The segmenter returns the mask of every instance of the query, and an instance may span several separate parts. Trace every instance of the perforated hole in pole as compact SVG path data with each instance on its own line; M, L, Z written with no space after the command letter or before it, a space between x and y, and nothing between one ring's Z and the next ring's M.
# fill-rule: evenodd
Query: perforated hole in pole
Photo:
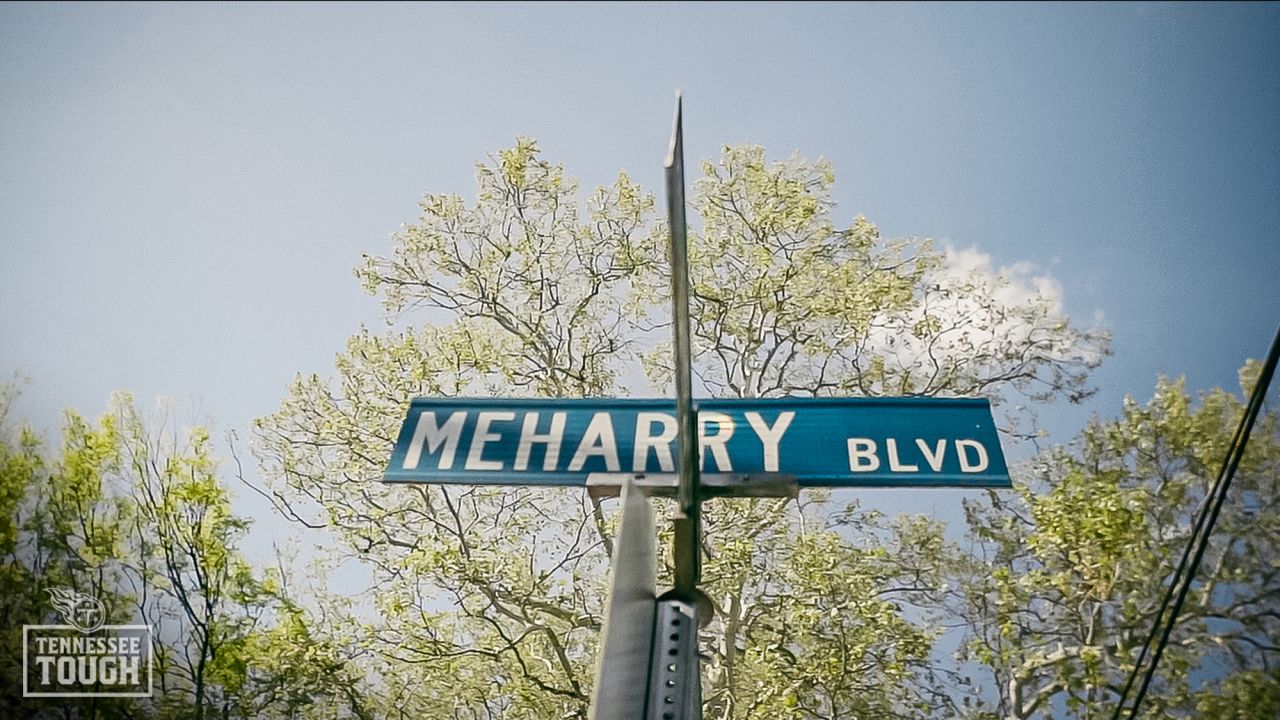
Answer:
M679 609L675 609L676 617L671 618L669 639L674 645L668 650L669 656L679 657L680 627L682 623ZM675 688L678 682L676 673L680 665L676 662L669 662L666 666L667 676L664 681L664 686L671 689ZM663 720L674 720L676 716L674 710L665 710L662 715ZM671 705L675 702L675 694L666 694L663 699L664 704Z

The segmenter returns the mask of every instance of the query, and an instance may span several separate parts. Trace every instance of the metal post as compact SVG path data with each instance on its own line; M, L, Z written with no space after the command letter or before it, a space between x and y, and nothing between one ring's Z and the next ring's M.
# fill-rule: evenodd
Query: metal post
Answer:
M700 509L701 495L695 409L691 397L691 353L689 333L689 290L683 168L681 101L678 94L672 141L665 165L670 232L679 483L675 491L680 513L675 521L673 551L675 588L660 597L653 598L653 573L644 571L645 561L653 568L651 535L645 536L642 526L652 533L646 500L629 478L621 481L625 518L615 547L614 572L600 664L590 714L591 720L700 720L702 700L698 644L699 618L709 612L709 604L697 588L700 577Z
M646 720L695 720L701 717L701 691L697 644L697 613L695 605L672 599L658 601L653 629L654 635L650 674Z
M696 434L697 416L692 400L689 294L682 130L682 99L678 93L672 137L667 157L664 163L670 236L670 262L672 282L674 361L679 458L677 500L680 513L675 525L673 555L675 574L673 597L691 603L695 600L700 574L700 508L699 455Z

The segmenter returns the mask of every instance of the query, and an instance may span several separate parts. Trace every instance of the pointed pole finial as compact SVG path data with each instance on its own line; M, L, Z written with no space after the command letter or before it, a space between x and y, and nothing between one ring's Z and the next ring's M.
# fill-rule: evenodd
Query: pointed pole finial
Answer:
M695 598L700 577L700 547L701 543L699 462L696 435L697 416L692 399L689 299L690 295L688 268L682 120L682 95L677 91L675 114L669 151L664 164L670 237L670 261L672 284L674 359L679 458L677 498L680 514L676 522L673 555L675 570L674 595L689 602Z

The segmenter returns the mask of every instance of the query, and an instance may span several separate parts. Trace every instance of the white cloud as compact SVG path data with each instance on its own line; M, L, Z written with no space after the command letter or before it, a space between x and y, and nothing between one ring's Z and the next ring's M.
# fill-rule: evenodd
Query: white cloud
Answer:
M1047 302L1051 313L1059 315L1062 311L1062 286L1055 278L1046 273L1039 272L1035 265L1026 261L1020 261L1008 266L994 267L992 256L979 250L974 245L960 250L948 244L944 247L945 259L944 273L955 280L979 283L992 289L993 297L1004 304L1018 306L1038 299Z
M1015 385L1034 392L1044 389L1025 374L1039 375L1041 369L1056 364L1074 365L1099 360L1100 349L1065 322L1062 284L1045 269L1026 261L999 266L990 255L973 246L961 248L942 243L943 262L924 278L920 303L905 314L880 316L873 324L864 350L884 358L889 369L913 379L912 391L916 392L945 386L963 393L995 393L1006 383L988 381L1016 370L1010 381Z

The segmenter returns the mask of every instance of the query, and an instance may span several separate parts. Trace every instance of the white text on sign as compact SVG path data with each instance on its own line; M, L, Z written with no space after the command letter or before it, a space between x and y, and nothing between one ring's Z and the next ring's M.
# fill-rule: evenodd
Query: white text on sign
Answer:
M676 417L666 412L639 411L620 424L609 411L593 412L581 433L566 434L568 412L475 410L470 433L464 433L472 413L463 409L445 413L425 409L419 412L400 469L416 471L426 455L434 458L434 470L477 472L585 472L594 468L609 472L654 472L675 472ZM961 474L979 474L989 470L989 453L982 442L969 438L906 437L896 438L847 437L846 446L849 473L899 473L942 472L950 458ZM746 427L726 413L710 411L699 413L698 434L702 467L705 471L735 473L735 459L729 451L730 441L749 432L751 457L745 459L754 471L787 472L781 450L784 437L795 421L796 411L781 411L769 419L759 412L747 411L740 416ZM619 426L631 433L619 442ZM541 460L534 464L535 449Z

